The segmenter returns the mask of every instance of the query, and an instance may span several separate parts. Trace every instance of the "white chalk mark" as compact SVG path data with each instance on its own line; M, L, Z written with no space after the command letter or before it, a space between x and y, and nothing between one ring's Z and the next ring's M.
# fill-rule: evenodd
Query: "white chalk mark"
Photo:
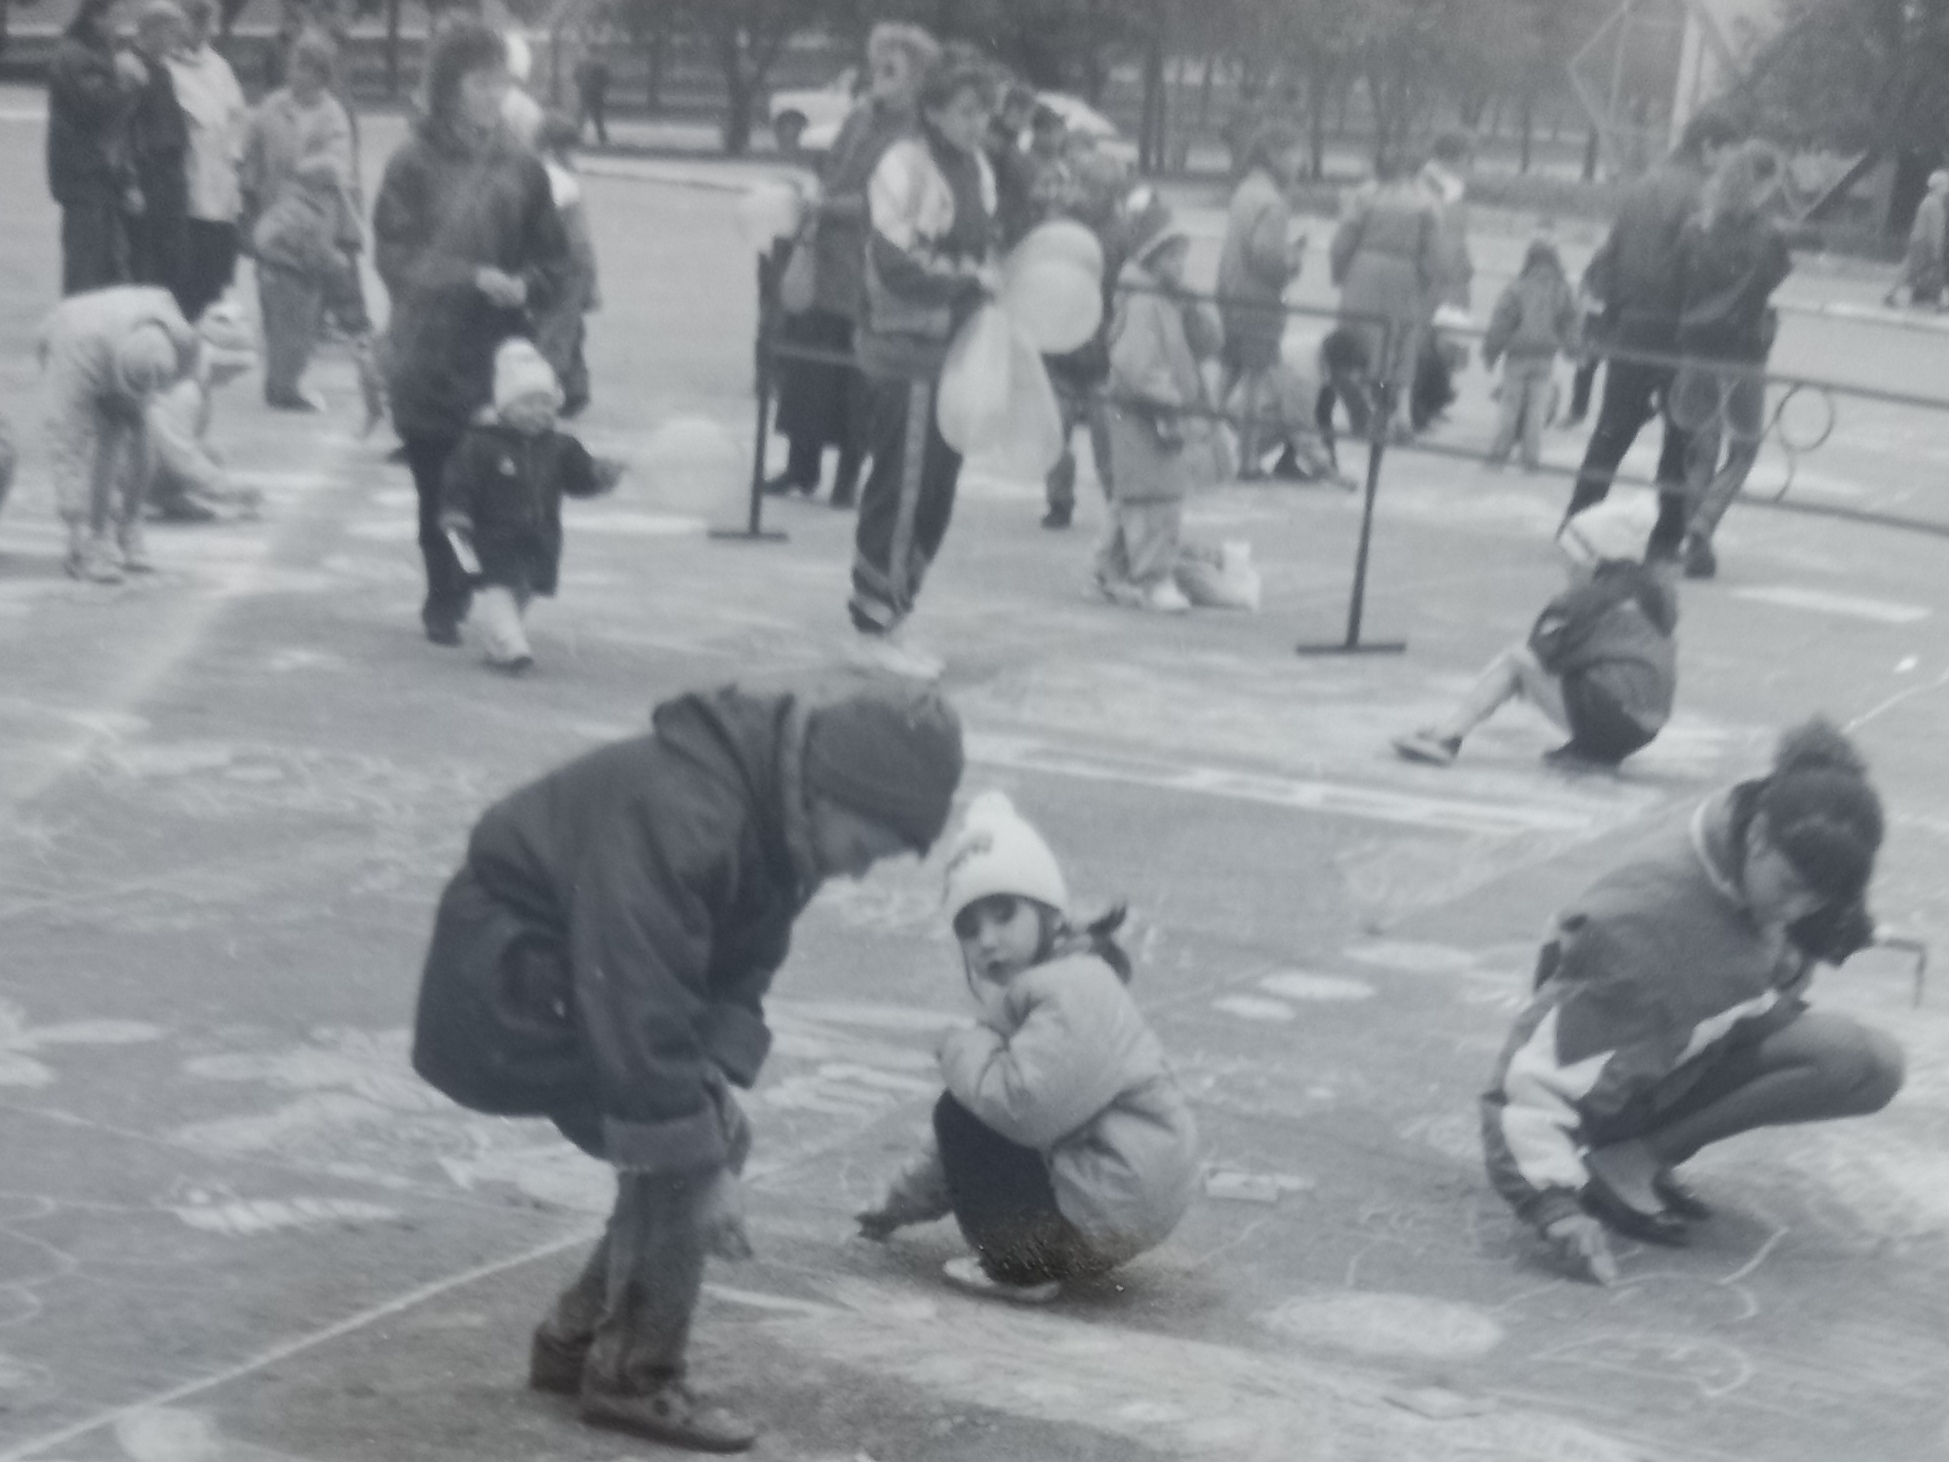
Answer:
M1458 1359L1484 1355L1501 1343L1504 1329L1482 1309L1411 1294L1366 1291L1304 1295L1288 1301L1262 1316L1260 1321L1274 1332L1308 1344L1369 1356L1428 1359Z
M1522 802L1506 799L1493 803L1407 793L1381 787L1178 764L1135 757L1082 752L1066 745L1020 736L979 733L966 738L969 760L1016 770L1135 785L1389 823L1465 833L1512 835L1542 832L1584 832L1593 825L1596 816L1559 797L1548 802Z
M1926 607L1791 585L1743 587L1732 591L1733 597L1792 608L1885 624L1911 624L1930 617L1932 611Z
M1851 732L1872 721L1899 705L1915 697L1949 685L1949 670L1934 681L1909 687L1889 697L1847 722L1844 729Z
M167 1209L193 1229L235 1237L249 1237L289 1230L301 1230L395 1220L400 1216L396 1209L354 1200L299 1198L290 1200L244 1200L220 1204L194 1204L174 1206Z
M1408 941L1378 941L1373 943L1348 947L1344 951L1345 957L1363 963L1415 973L1437 974L1458 973L1474 969L1478 963L1477 957L1464 950L1432 943Z
M1315 974L1302 971L1286 971L1269 975L1259 981L1260 987L1271 994L1288 999L1321 1002L1363 1001L1377 994L1373 985L1361 980Z
M1257 1022L1284 1023L1294 1021L1297 1012L1284 1002L1247 995L1232 995L1211 1002L1213 1009L1238 1018Z
M1730 1274L1717 1281L1721 1285L1734 1285L1747 1277L1757 1269L1789 1231L1788 1227L1782 1226L1777 1228L1762 1244L1749 1261Z

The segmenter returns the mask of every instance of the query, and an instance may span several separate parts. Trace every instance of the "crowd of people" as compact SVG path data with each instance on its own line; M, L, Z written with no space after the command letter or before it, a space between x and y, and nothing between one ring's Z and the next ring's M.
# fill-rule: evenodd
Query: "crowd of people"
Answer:
M588 753L490 807L440 901L422 980L413 1062L425 1080L472 1109L544 1117L619 1175L608 1233L533 1336L530 1383L575 1397L586 1421L705 1451L749 1448L757 1428L689 1389L684 1358L707 1255L747 1256L738 1177L754 1137L734 1093L755 1083L770 1043L762 1002L815 891L946 837L965 768L960 721L904 627L948 530L961 466L937 410L955 339L1002 287L1001 260L1054 221L1086 233L1099 327L1045 365L1065 441L1045 485L1049 529L1072 524L1077 466L1068 439L1086 425L1111 513L1093 579L1111 604L1184 611L1182 505L1199 483L1231 475L1335 478L1334 424L1400 440L1425 430L1446 401L1444 320L1470 307L1466 138L1443 136L1421 168L1386 171L1351 199L1329 249L1341 306L1307 373L1287 360L1285 294L1305 263L1289 210L1303 139L1276 122L1251 142L1229 211L1214 300L1186 284L1191 239L1171 208L979 55L893 23L868 40L868 88L823 163L819 199L772 265L786 341L779 423L790 453L773 491L813 493L835 448L834 503L858 509L847 609L870 676L816 693L716 689L665 702L647 733ZM517 85L504 37L464 16L440 28L410 135L388 161L369 217L373 262L391 303L382 343L359 284L366 234L354 120L336 93L334 41L317 29L292 37L278 88L253 110L209 41L213 0L145 0L128 50L115 39L115 0L84 0L50 77L49 178L62 213L63 299L45 332L50 459L74 575L100 583L145 570L144 504L225 502L206 439L213 390L252 365L253 339L231 289L240 252L254 258L268 406L311 411L302 375L327 322L352 348L373 418L389 411L417 492L426 639L452 647L471 623L493 668L516 675L534 664L523 617L559 580L563 497L601 494L617 476L561 426L589 401L582 322L597 300L593 250L571 152L586 120L603 130L602 77L578 69L584 117L552 118ZM1771 771L1711 798L1672 845L1611 872L1560 914L1482 1107L1491 1182L1575 1274L1614 1279L1610 1234L1675 1244L1710 1211L1674 1171L1704 1146L1757 1127L1873 1113L1901 1086L1902 1054L1891 1038L1806 1003L1810 978L1873 939L1866 898L1884 824L1866 766L1844 736L1816 720L1785 736ZM1599 419L1558 540L1570 580L1443 721L1395 743L1410 760L1446 766L1489 714L1522 697L1569 736L1557 759L1613 767L1657 736L1676 699L1674 559L1709 574L1712 528L1752 464L1786 243L1768 213L1780 158L1711 116L1634 188L1577 290L1544 240L1494 306L1483 354L1505 364L1495 456L1535 463L1556 360L1591 353L1607 368ZM1201 1147L1186 1095L1135 1001L1120 908L1083 919L1050 843L1005 796L982 792L948 841L942 890L973 1018L942 1043L931 1137L857 1224L868 1240L952 1215L970 1246L944 1277L986 1298L1043 1304L1163 1242L1194 1201ZM1607 494L1636 432L1664 411L1656 527Z

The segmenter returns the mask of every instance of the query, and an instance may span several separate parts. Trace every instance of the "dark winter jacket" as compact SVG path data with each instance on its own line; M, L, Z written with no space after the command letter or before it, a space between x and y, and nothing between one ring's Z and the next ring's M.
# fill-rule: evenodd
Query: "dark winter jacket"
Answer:
M502 340L529 332L532 320L564 290L573 261L542 162L499 131L475 144L438 120L424 120L388 163L374 211L375 265L391 296L391 401L395 422L402 435L460 435L491 395L493 354ZM502 308L480 291L474 279L484 266L522 278L529 289L526 308Z
M1759 362L1765 358L1771 343L1770 296L1793 268L1784 233L1765 216L1721 217L1709 226L1696 217L1682 230L1679 246L1680 312L1677 343L1684 354L1708 359Z
M46 139L46 160L50 191L58 205L71 206L108 199L118 202L128 181L126 128L134 92L118 77L113 50L79 34L70 34L61 41L48 73L49 110Z
M804 711L790 694L757 695L730 688L673 699L656 709L653 733L602 747L513 793L484 814L472 832L465 863L443 894L423 975L414 1048L414 1068L435 1087L477 1111L550 1116L586 1146L620 1167L667 1172L717 1168L727 1160L722 1130L708 1090L720 1077L749 1088L770 1046L761 1002L788 951L791 927L815 888L801 779Z
M1527 643L1545 669L1565 681L1580 680L1600 686L1624 713L1653 735L1669 720L1675 694L1676 656L1673 635L1677 619L1676 598L1655 576L1636 563L1606 563L1593 581L1554 597L1537 620Z
M166 63L145 61L150 78L135 95L127 124L129 154L135 181L142 193L145 215L155 220L187 218L189 202L188 180L189 122L177 99L172 75Z
M1577 319L1576 301L1561 268L1541 265L1527 269L1508 285L1498 299L1482 344L1483 363L1490 368L1506 353L1512 360L1549 361L1558 353L1571 351Z
M472 426L448 459L444 474L441 523L469 536L481 564L481 581L550 596L556 591L562 543L561 504L562 496L589 497L603 491L592 457L575 437L555 430L530 436L496 423Z
M814 308L857 322L863 305L865 251L868 226L866 188L886 148L913 131L915 123L910 110L891 108L869 97L852 109L830 149L820 173L827 212L821 214L814 233L815 267Z
M1668 1106L1711 1068L1713 1054L1765 1038L1799 1016L1814 963L1793 940L1771 940L1749 914L1739 880L1739 808L1747 787L1720 794L1700 808L1687 829L1652 854L1605 875L1561 913L1539 962L1536 994L1516 1024L1482 1104L1485 1154L1492 1183L1525 1220L1540 1227L1578 1210L1577 1195L1588 1179L1582 1149L1649 1131L1653 1091Z
M1700 163L1686 154L1675 154L1627 190L1612 228L1586 273L1586 285L1605 303L1607 327L1615 344L1625 349L1668 351L1674 349L1680 303L1678 251L1680 232L1696 210L1705 175Z

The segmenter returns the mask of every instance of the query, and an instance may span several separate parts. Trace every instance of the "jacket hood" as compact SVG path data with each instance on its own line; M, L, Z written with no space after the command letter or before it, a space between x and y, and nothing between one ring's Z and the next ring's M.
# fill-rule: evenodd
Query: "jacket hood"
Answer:
M768 858L781 873L797 882L808 899L819 879L812 861L801 771L805 715L794 694L752 694L734 685L707 692L692 692L657 706L651 720L658 739L740 792L758 828Z
M1670 636L1676 627L1678 619L1678 600L1672 590L1655 572L1636 562L1613 561L1600 564L1596 577L1601 582L1613 584L1636 599L1645 616L1663 635Z

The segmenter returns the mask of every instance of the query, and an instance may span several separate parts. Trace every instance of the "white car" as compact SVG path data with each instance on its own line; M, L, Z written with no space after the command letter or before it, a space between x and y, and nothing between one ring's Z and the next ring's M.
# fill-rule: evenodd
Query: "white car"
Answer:
M769 99L768 118L781 153L818 152L828 150L860 94L863 81L857 68L848 68L822 87L775 91ZM1058 92L1040 92L1036 100L1058 114L1071 132L1089 138L1107 155L1134 167L1139 153L1135 143L1121 134L1116 125L1078 97Z

